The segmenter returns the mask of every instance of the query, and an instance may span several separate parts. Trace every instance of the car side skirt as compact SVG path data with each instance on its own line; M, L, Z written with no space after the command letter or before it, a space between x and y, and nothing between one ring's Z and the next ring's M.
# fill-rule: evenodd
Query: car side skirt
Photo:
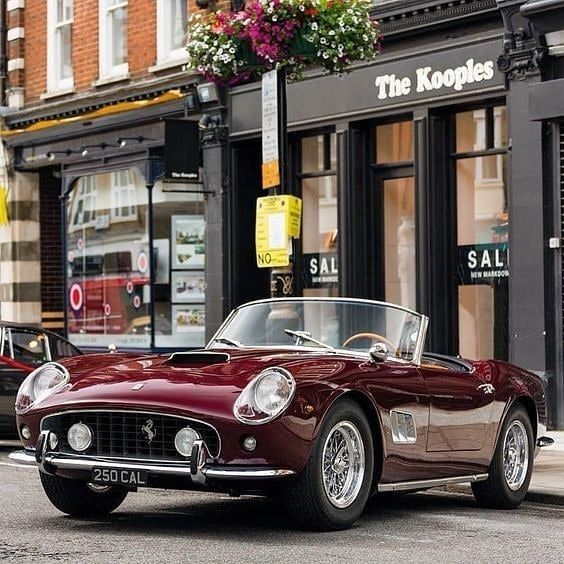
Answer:
M485 473L486 474L477 474L461 476L434 479L410 481L391 483L386 483L378 484L378 492L391 492L417 490L426 489L434 487L460 483L469 483L483 481L488 479L489 474Z

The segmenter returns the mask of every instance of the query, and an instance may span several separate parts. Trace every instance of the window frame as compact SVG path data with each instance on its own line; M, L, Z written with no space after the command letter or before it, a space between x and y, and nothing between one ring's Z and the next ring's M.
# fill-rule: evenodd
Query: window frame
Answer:
M157 0L156 7L156 19L157 23L156 27L157 43L157 65L161 65L176 62L180 64L187 62L188 58L187 52L184 46L176 49L171 49L168 39L170 37L171 9L171 0ZM186 10L186 21L188 21L189 13L188 3L184 0L182 0L182 4ZM187 29L185 29L185 39L187 39Z
M110 13L122 8L126 8L126 31L127 31L128 7L128 0L120 0L111 4L112 0L99 0L99 78L103 79L117 77L125 77L129 71L128 54L128 49L126 48L125 62L115 65L112 64L112 58L115 44L110 25L109 20ZM126 34L125 40L127 46L127 32Z
M72 38L72 27L74 23L74 0L72 3L72 8L73 14L71 19L59 21L57 19L58 0L47 0L47 92L53 92L74 89L74 75L72 61L72 50L73 45ZM62 78L62 62L60 45L58 45L58 31L65 26L70 26L71 30L71 38L70 42L71 56L71 76L66 78Z

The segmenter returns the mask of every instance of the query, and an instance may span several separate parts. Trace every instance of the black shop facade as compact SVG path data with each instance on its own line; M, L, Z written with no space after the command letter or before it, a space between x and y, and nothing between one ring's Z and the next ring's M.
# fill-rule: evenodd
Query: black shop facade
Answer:
M544 335L545 319L542 174L539 155L542 141L540 131L523 116L524 83L513 84L497 64L504 47L501 31L483 29L461 39L427 38L404 45L391 42L376 61L356 68L343 77L314 74L288 87L289 156L286 163L289 181L285 191L302 198L302 233L293 250L294 295L363 297L394 302L430 315L428 350L476 358L506 359L545 375L548 369ZM269 269L257 269L253 229L256 198L269 194L261 188L261 86L259 82L231 89L228 102L231 194L228 216L229 300L233 305L269 295ZM522 177L524 166L528 167L526 183ZM524 159L515 165L516 151Z

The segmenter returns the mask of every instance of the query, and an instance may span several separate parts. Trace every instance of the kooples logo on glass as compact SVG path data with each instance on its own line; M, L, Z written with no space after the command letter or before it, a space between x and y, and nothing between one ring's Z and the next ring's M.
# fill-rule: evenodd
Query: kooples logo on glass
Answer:
M494 62L490 60L482 62L475 62L473 58L469 58L464 65L454 68L447 68L443 70L435 70L430 65L415 69L416 76L415 92L422 93L447 88L457 91L462 91L466 85L491 80L494 76ZM399 77L395 74L386 74L377 77L374 82L377 89L377 97L382 100L390 98L405 96L412 93L413 85L412 80L409 76Z

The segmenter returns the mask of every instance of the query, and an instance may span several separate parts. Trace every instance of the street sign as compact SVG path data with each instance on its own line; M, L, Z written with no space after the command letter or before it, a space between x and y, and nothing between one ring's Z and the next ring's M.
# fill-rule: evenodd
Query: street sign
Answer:
M277 71L273 70L263 74L262 79L262 183L263 189L268 189L280 185L278 113Z
M288 195L257 198L257 205L256 230L255 234L256 240L257 264L260 268L285 266L289 265L289 257L292 251L291 238L298 238L300 234L302 201L297 197Z

